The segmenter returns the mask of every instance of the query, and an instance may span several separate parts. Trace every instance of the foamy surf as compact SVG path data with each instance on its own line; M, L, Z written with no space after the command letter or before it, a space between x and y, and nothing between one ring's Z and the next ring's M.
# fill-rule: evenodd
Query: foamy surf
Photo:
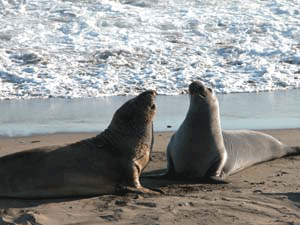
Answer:
M199 79L215 89L217 93L254 92L298 88L300 81L300 56L299 52L300 22L300 6L298 1L267 1L251 0L225 1L211 0L207 1L127 0L80 1L72 0L67 1L21 0L10 1L0 0L0 99L61 98L81 98L120 95L135 95L147 89L155 89L160 95L175 95L186 93L188 85L192 80Z

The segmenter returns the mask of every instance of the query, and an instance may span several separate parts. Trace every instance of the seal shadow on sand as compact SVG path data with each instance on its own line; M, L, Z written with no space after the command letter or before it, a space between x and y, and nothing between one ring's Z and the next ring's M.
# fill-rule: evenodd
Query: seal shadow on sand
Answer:
M152 176L163 174L167 172L167 168L163 169L161 169L144 172L143 173L141 177L141 184L150 189L156 188L157 189L170 185L179 184L228 184L228 182L219 178L214 177L210 177L195 179L190 178L182 176L174 178L170 177L158 177L156 178ZM150 176L149 178L146 176Z
M298 206L300 206L300 193L294 192L285 192L287 193L281 192L283 193L264 193L264 195L269 196L275 196L273 197L279 196L277 197L281 196L285 196L291 201L295 203L297 203Z
M94 196L73 196L75 197L69 196L71 197L62 197L34 198L27 198L23 199L18 197L1 197L0 202L0 214L2 209L3 210L10 208L16 208L14 209L21 208L26 208L35 207L43 204L56 203L66 202L79 200L92 197L96 197Z

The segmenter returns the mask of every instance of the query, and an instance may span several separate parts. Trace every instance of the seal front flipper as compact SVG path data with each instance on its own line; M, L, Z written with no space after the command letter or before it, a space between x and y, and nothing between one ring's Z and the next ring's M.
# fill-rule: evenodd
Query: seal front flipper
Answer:
M163 170L158 170L154 171L146 172L141 175L142 178L151 179L161 179L170 180L174 180L178 179L178 173L177 175L174 171L173 173L169 171L165 170L167 169L161 169Z
M121 195L125 195L131 193L140 195L149 194L153 194L157 195L160 194L164 194L163 192L157 189L153 190L147 188L141 187L137 188L126 186L128 187L122 187L118 190L117 190L116 194Z
M117 189L117 194L124 195L129 194L127 193L144 194L161 194L161 191L153 190L151 190L142 186L139 179L140 170L138 165L135 165L132 167L133 168L126 171L126 174L122 174L120 181L116 187ZM131 178L129 177L133 177L133 179L128 179L126 178ZM131 171L131 173L128 173L128 171Z

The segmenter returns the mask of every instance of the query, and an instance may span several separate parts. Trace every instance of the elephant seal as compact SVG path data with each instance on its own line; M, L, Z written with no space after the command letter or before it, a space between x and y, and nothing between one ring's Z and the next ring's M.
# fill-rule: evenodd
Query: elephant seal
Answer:
M140 175L142 171L148 163L153 145L153 119L156 112L156 106L154 102L156 94L156 91L145 91L138 96L124 103L115 113L110 124L107 129L95 137L77 142L66 146L60 147L39 148L12 154L0 158L0 197L19 197L23 198L48 197L56 197L80 195L93 195L117 193L123 190L135 191L144 193L152 191L142 187L139 180Z
M194 81L189 85L190 101L190 105L186 117L176 133L172 136L167 148L167 158L168 164L167 173L163 177L186 178L203 178L224 177L240 171L255 164L290 155L300 155L300 147L291 147L284 144L269 135L260 132L252 131L222 131L220 121L219 104L217 98L212 89L205 87L200 81Z

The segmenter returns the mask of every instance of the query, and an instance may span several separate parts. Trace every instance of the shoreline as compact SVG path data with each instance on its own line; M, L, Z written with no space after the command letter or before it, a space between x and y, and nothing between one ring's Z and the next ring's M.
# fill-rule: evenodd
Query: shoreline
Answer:
M109 124L115 111L125 102L132 98L127 96L120 96L102 99L78 99L74 100L62 99L32 100L27 100L8 102L0 102L0 135L13 137L28 136L33 134L62 133L89 133L99 132L105 129ZM273 129L300 128L300 105L298 104L300 99L300 88L299 90L281 91L269 93L246 93L218 95L220 106L220 112L222 129ZM172 131L177 130L184 119L189 107L189 99L188 95L182 95L178 96L156 96L157 112L154 122L154 127L155 131Z

